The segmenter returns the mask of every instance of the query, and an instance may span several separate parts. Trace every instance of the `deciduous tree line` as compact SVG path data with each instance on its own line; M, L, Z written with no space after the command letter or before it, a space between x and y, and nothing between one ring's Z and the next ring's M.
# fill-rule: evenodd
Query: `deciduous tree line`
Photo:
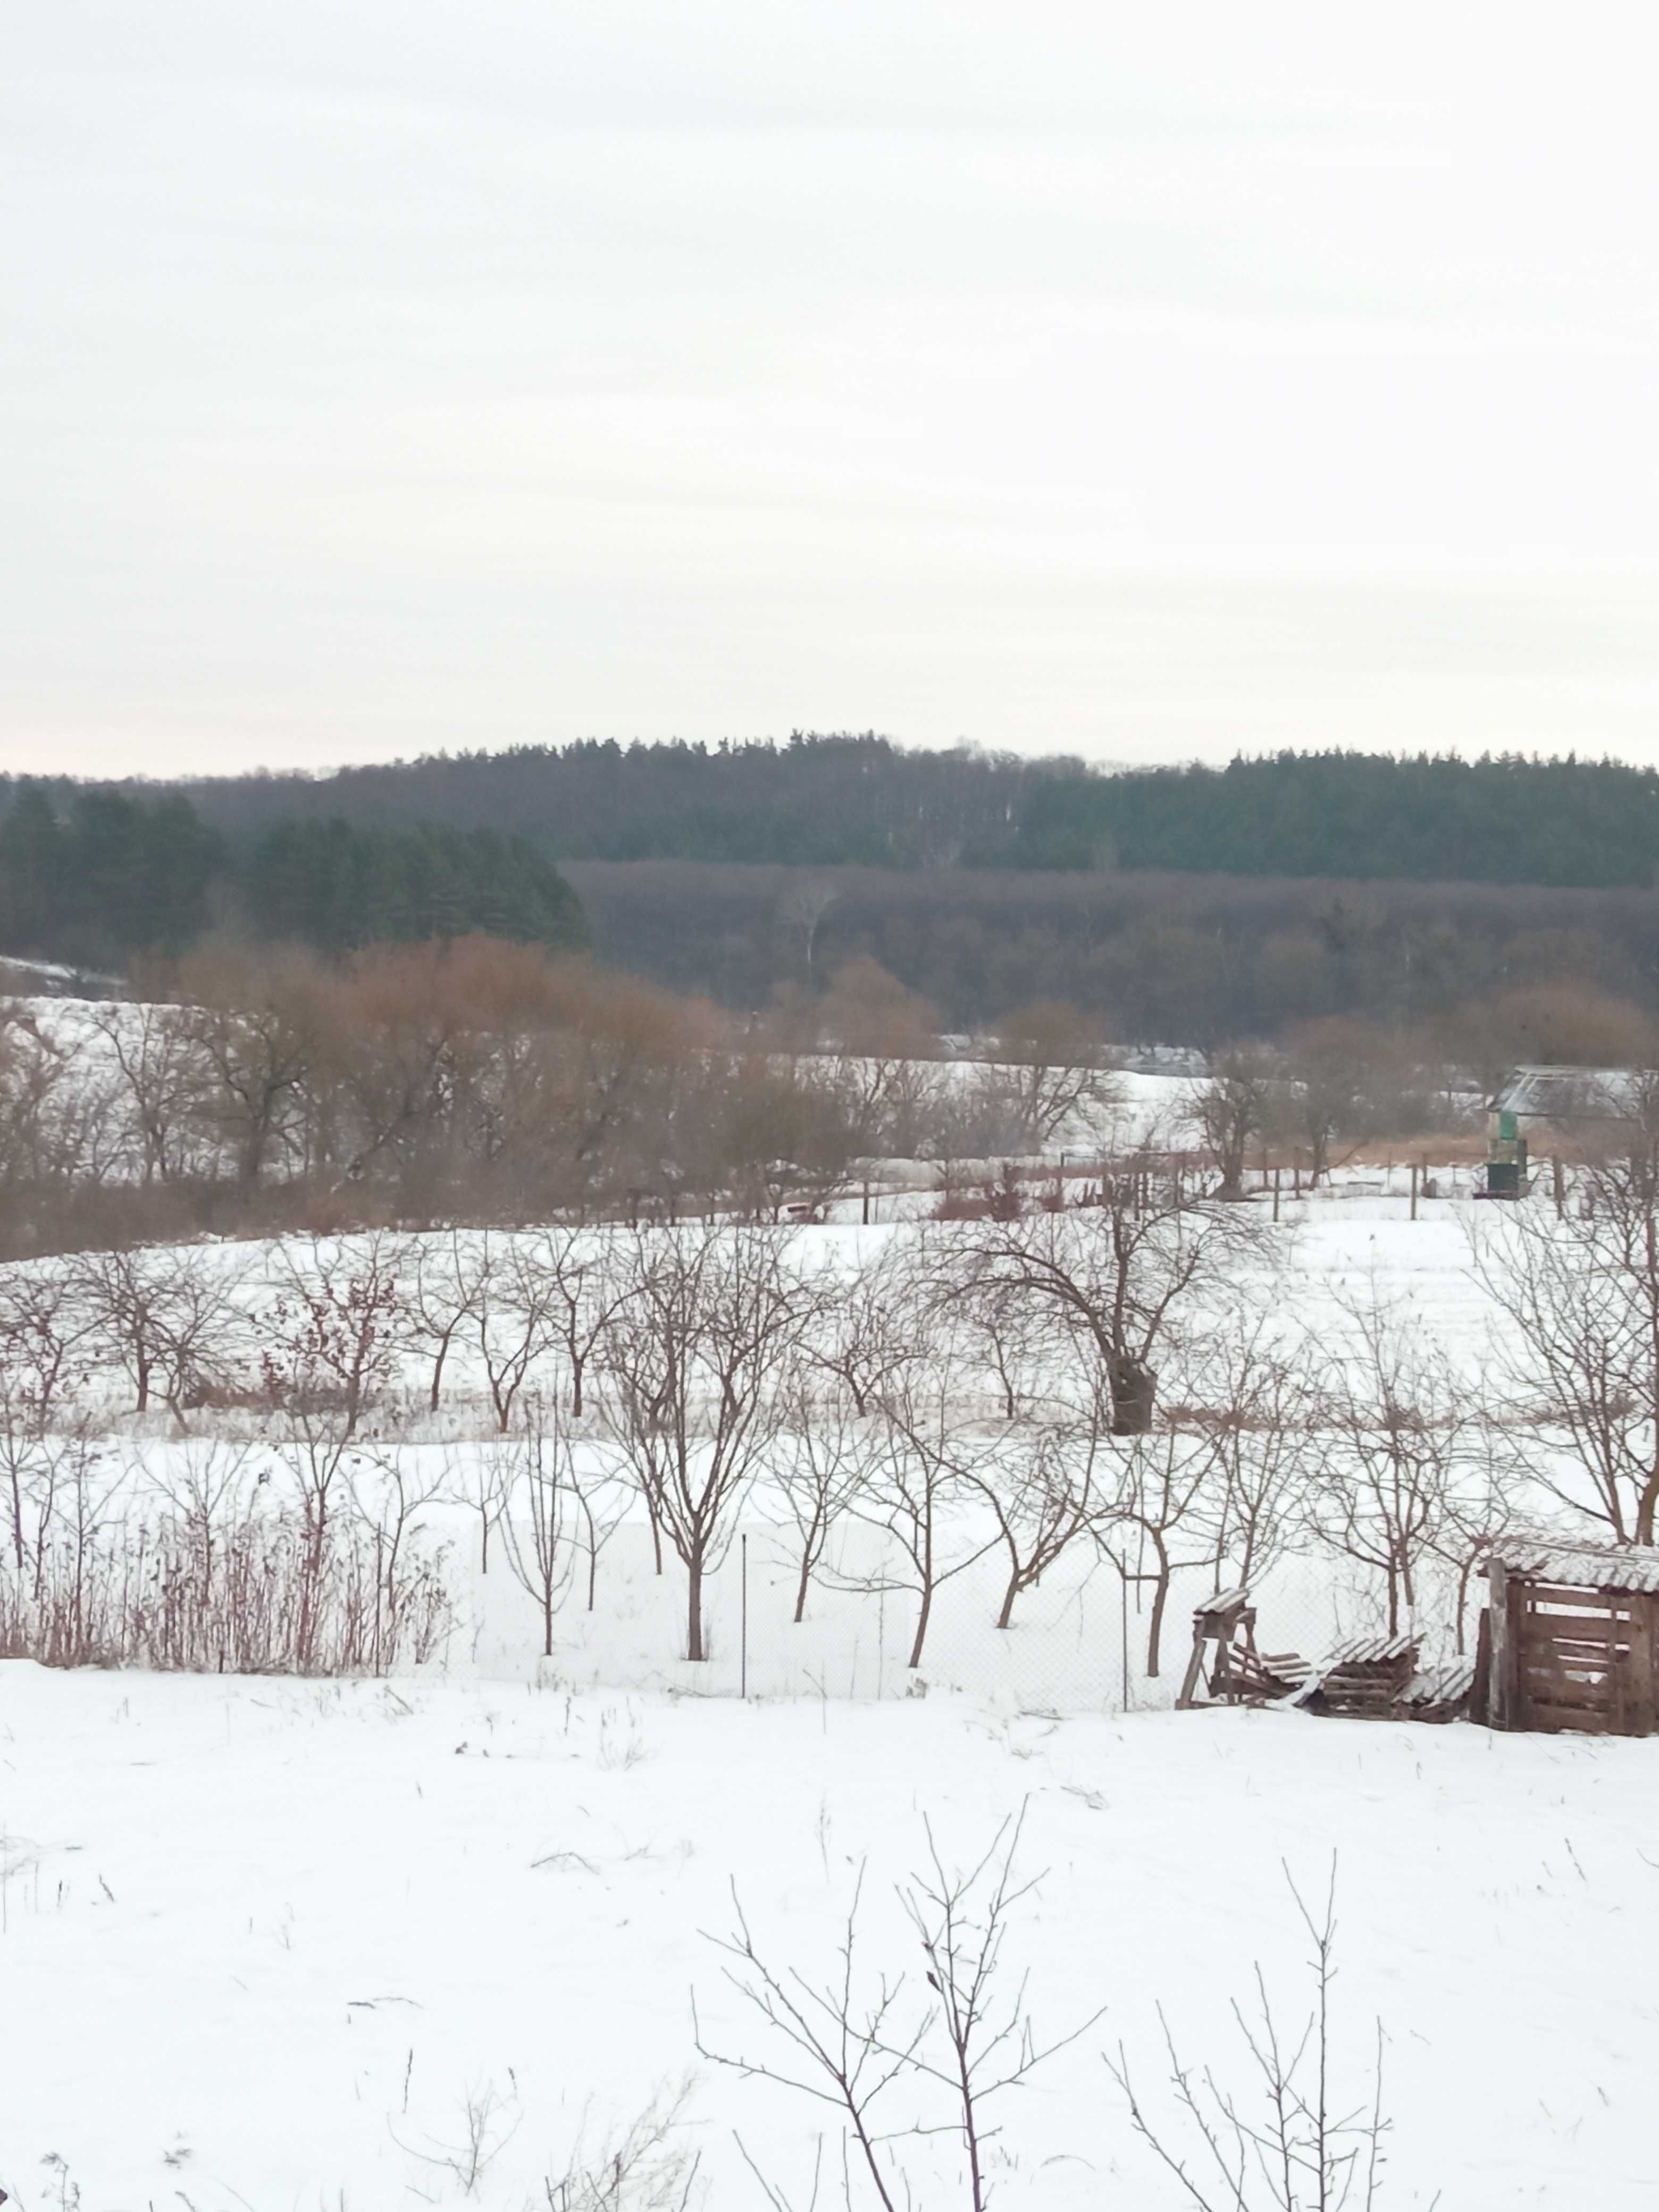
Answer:
M227 943L195 954L164 979L165 996L66 1011L20 1002L0 1011L0 1252L16 1253L219 1230L465 1220L501 1224L596 1212L636 1218L717 1210L773 1218L845 1186L858 1159L923 1154L938 1158L1036 1150L1079 1106L1110 1097L1103 1040L1068 1007L1036 1006L1012 1016L991 1060L963 1079L945 1080L926 1009L869 963L848 969L816 1004L811 1031L787 1004L757 1025L535 948L471 938L442 945L380 947L338 967L296 951L256 957Z

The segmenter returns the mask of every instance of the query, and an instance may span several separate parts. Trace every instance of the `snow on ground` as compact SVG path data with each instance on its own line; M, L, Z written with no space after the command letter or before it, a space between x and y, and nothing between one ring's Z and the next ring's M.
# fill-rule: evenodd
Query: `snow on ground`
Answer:
M908 1590L878 1591L884 1554L868 1529L850 1522L837 1530L802 1625L793 1622L797 1553L785 1504L763 1475L744 1508L748 1567L745 1607L743 1547L735 1542L709 1580L705 1605L713 1650L706 1667L684 1662L684 1576L672 1555L658 1577L638 1501L601 1554L594 1609L585 1608L580 1560L557 1618L556 1662L561 1680L574 1686L735 1695L743 1677L762 1695L884 1699L902 1693L915 1602ZM1090 1551L1070 1553L1018 1600L1012 1632L994 1628L1007 1571L998 1547L939 1591L921 1673L931 1689L966 1692L994 1709L1143 1710L1170 1704L1186 1658L1190 1609L1214 1583L1207 1565L1179 1570L1171 1586L1160 1676L1146 1674L1149 1588L1124 1582ZM1342 1355L1342 1298L1364 1303L1374 1291L1421 1322L1425 1337L1473 1379L1486 1364L1501 1315L1470 1269L1471 1238L1501 1237L1508 1224L1489 1207L1437 1200L1412 1222L1406 1192L1365 1191L1285 1203L1255 1292L1329 1364ZM446 1404L435 1420L423 1413L428 1363L409 1352L389 1406L370 1407L363 1444L397 1455L417 1494L441 1491L420 1515L427 1540L447 1547L442 1577L456 1603L447 1662L504 1679L522 1679L541 1650L535 1605L504 1570L477 1573L477 1518L453 1500L469 1488L468 1468L501 1452L475 1346L458 1340L446 1364ZM1384 1626L1377 1578L1322 1553L1294 1554L1255 1582L1265 1648L1318 1657L1344 1635ZM106 1370L83 1394L94 1425L159 1489L174 1488L192 1450L220 1431L252 1442L258 1466L271 1463L283 1425L257 1410L191 1416L198 1437L181 1441L171 1415L131 1416L131 1383ZM289 1268L326 1264L348 1273L359 1238L319 1243L299 1237L272 1245L216 1244L203 1256L234 1276L254 1334ZM792 1238L800 1263L854 1273L908 1230L886 1224L805 1227ZM1432 1643L1450 1632L1449 1570L1425 1579L1423 1620ZM577 1447L586 1476L599 1480L618 1457L596 1433ZM991 1533L964 1523L945 1533L959 1551L971 1550ZM405 1256L428 1247L441 1259L450 1240L437 1233L404 1241ZM559 1390L556 1359L538 1367L531 1386ZM1144 1551L1124 1547L1131 1574L1148 1566ZM1183 1535L1176 1555L1197 1556L1203 1546ZM933 1232L945 1242L969 1231L946 1225Z
M740 1550L709 1592L715 1656L701 1670L679 1661L683 1576L653 1577L637 1521L603 1555L596 1616L567 1599L552 1668L538 1668L532 1607L501 1570L472 1571L470 1523L452 1519L460 1626L437 1670L372 1685L0 1669L0 2182L25 2212L364 2212L420 2204L543 2212L585 2124L591 2143L690 2075L684 2130L712 2205L764 2203L733 2138L804 2208L823 2111L697 2057L690 1992L713 2049L763 2052L704 1934L732 1927L731 1884L777 1963L823 1973L863 1861L873 1967L909 1963L891 1889L921 1863L926 1815L948 1857L975 1858L1000 1821L1029 1803L1022 1863L1044 1879L1010 1939L1011 1981L1026 1964L1040 2039L1107 2014L1001 2112L997 2204L1165 2212L1185 2200L1134 2138L1100 2054L1123 2041L1142 2089L1159 2087L1158 2003L1187 2054L1243 2087L1249 2066L1228 2009L1261 1959L1283 2021L1302 2019L1305 1944L1285 1873L1313 1894L1338 1856L1340 2057L1357 2102L1376 2019L1384 2026L1391 2206L1623 2212L1655 2202L1650 2087L1659 2056L1659 1993L1648 1987L1659 1889L1659 1744L1320 1721L1301 1714L1148 1712L1178 1681L1192 1590L1177 1583L1160 1683L1122 1676L1123 1589L1111 1574L1048 1579L997 1636L994 1562L942 1595L918 1696L902 1696L908 1601L822 1589L795 1630L788 1563L757 1499L750 1517L750 1702L739 1702ZM1397 1297L1466 1369L1480 1364L1498 1314L1469 1269L1470 1239L1504 1234L1497 1209L1427 1200L1413 1223L1403 1177L1371 1174L1284 1209L1262 1289L1329 1349L1342 1295ZM485 1448L477 1372L458 1349L444 1427L398 1431L400 1453ZM1322 1595L1286 1583L1261 1591L1265 1641L1317 1648ZM952 2138L927 2137L912 2176L927 2212L961 2203ZM802 1249L853 1265L902 1229L803 1231ZM108 1428L149 1455L191 1448L132 1419L108 1379ZM470 2194L457 2171L471 2098L494 2149ZM280 1255L221 1247L261 1310Z
M999 2204L1164 2212L1185 2200L1134 2140L1100 2054L1124 2043L1139 2088L1158 2104L1158 2004L1185 2052L1242 2089L1248 2065L1227 2009L1261 1959L1282 2017L1302 2017L1305 1948L1283 1870L1316 1893L1338 1856L1340 2095L1361 2081L1376 2019L1384 2026L1389 2206L1633 2212L1653 2203L1652 2084L1659 2047L1651 1936L1659 1894L1659 1753L1654 1746L1237 1713L993 1720L965 1701L763 1705L426 1680L375 1686L48 1673L0 1667L0 2178L25 2212L77 2203L84 2212L374 2212L398 2206L543 2207L586 2119L590 2138L689 2075L685 2126L713 2205L762 2204L734 2141L804 2204L824 2110L697 2059L691 1998L711 2048L761 2056L762 2044L704 1935L732 1929L733 1884L758 1942L781 1966L824 1972L862 1861L872 1969L909 1967L890 1891L921 1860L926 1814L948 1859L977 1856L1000 1820L1028 1807L1021 1863L1044 1878L1009 1936L1009 1984L1027 1967L1039 2036L1059 2036L1103 2005L1104 2018L1005 2103L994 2158ZM959 2150L941 2135L924 2144L912 2178L930 2212L962 2203ZM459 2173L467 2100L493 2106L495 2151L469 2195Z

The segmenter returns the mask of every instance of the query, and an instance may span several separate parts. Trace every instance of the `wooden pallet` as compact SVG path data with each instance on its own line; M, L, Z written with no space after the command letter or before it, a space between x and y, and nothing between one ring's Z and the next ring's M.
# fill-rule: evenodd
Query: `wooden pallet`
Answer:
M1357 1638L1338 1648L1323 1666L1303 1701L1309 1711L1328 1717L1370 1719L1407 1718L1410 1689L1419 1670L1419 1641L1413 1635L1405 1634Z
M1218 1594L1194 1610L1193 1651L1177 1702L1177 1710L1191 1709L1197 1702L1198 1686L1203 1680L1209 1701L1259 1705L1294 1696L1304 1687L1311 1669L1293 1652L1261 1654L1255 1640L1255 1612L1243 1587ZM1206 1680L1205 1664L1211 1644L1215 1655Z
M1492 1598L1481 1623L1476 1707L1494 1728L1649 1735L1659 1731L1659 1590L1654 1589L1650 1554L1609 1549L1576 1556L1562 1553L1516 1562L1513 1570L1496 1557L1488 1565Z
M1404 1701L1404 1718L1437 1725L1468 1717L1471 1710L1475 1674L1475 1661L1462 1656L1419 1668L1408 1686Z

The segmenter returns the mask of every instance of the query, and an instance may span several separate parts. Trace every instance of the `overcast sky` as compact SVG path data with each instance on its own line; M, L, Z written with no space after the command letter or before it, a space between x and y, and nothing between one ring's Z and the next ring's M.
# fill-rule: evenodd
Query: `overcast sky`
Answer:
M1045 4L1045 0L26 0L9 14L0 103L4 473L0 501L0 766L118 774L298 765L582 736L720 738L842 727L1131 763L1310 744L1600 750L1659 761L1659 147L1645 9Z

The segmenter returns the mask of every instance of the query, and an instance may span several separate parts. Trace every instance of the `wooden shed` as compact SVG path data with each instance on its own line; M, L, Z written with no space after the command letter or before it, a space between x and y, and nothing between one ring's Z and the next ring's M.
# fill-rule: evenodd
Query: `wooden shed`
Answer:
M1659 1729L1659 1548L1570 1547L1511 1541L1493 1553L1488 1562L1489 1603L1480 1622L1473 1711L1495 1729L1551 1732L1571 1730L1646 1737Z

